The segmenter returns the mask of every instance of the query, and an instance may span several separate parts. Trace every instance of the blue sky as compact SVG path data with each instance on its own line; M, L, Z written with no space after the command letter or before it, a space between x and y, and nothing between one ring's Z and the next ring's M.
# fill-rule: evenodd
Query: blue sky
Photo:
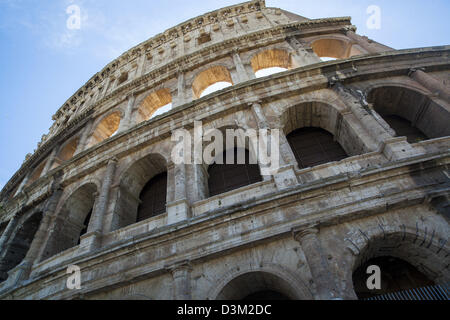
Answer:
M219 8L241 2L232 0L175 0L169 1L135 0L0 0L0 151L0 189L21 165L26 155L36 149L37 143L52 124L51 117L66 100L93 75L126 50L159 33L188 19ZM283 8L309 18L351 16L353 24L358 27L358 33L398 49L450 44L450 0L398 0L392 1L339 0L266 0L267 6ZM66 26L68 15L65 10L73 3L81 7L81 30L69 30ZM378 5L381 10L381 30L370 30L365 26L369 16L366 12L369 5Z

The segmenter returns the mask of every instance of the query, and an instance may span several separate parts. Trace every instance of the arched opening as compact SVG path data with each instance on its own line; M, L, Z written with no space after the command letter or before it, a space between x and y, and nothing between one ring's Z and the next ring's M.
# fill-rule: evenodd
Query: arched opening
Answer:
M419 129L413 126L411 122L399 116L395 115L386 115L382 117L386 122L395 132L397 136L402 136L406 137L409 143L414 143L426 140L428 139L426 135Z
M142 221L155 216L162 214L166 212L167 181L167 172L165 172L155 176L146 184L141 192L139 199L140 199L140 203L138 209L137 222Z
M346 278L352 282L356 297L361 299L382 300L427 300L431 297L435 298L441 295L442 287L450 283L450 275L448 269L448 258L445 253L449 250L445 244L446 235L444 230L444 236L435 229L430 237L422 228L418 225L399 232L390 232L379 226L380 232L369 228L367 232L360 231L364 236L366 245L360 248L352 267ZM368 277L380 275L381 285L381 290L370 290L367 285L368 280L373 284L373 278ZM372 270L369 275L366 270L370 266L379 266L380 272L376 275ZM355 239L351 241L359 241Z
M211 93L233 85L233 83L230 72L226 68L222 66L214 66L200 73L195 79L192 85L192 88L194 96L197 99Z
M360 299L366 299L391 293L402 292L402 291L436 285L435 283L409 263L399 258L388 256L380 256L382 257L373 258L365 262L365 263L355 270L353 274L353 282L356 295ZM367 280L370 275L367 274L368 266L379 266L381 273L381 289L370 290L367 285Z
M79 138L74 138L66 144L63 147L59 152L55 158L54 162L51 169L53 169L59 166L66 161L70 160L73 156L76 151L79 142Z
M57 220L59 224L55 226L55 230L50 236L49 240L43 254L43 260L78 245L80 241L81 236L87 232L92 213L94 209L95 200L95 196L97 192L97 188L95 184L89 183L84 185L71 194L69 198L65 202L59 214L60 219Z
M257 78L266 76L291 69L297 67L293 59L291 54L284 50L276 49L271 49L260 52L253 57L251 61L251 65L255 74Z
M30 177L26 183L26 186L30 185L41 177L43 171L45 167L47 161L43 161L43 162L39 164L40 165L36 167L31 174Z
M97 126L89 142L88 147L95 145L112 136L116 134L121 120L121 115L119 111L116 111L103 119Z
M148 120L159 115L171 110L172 108L172 97L170 93L169 89L161 89L148 95L141 104L138 109L138 116L137 123Z
M313 42L311 46L314 52L320 57L322 61L328 61L338 59L345 59L349 58L353 56L363 54L357 48L353 47L350 43L343 40L335 39L320 39Z
M122 175L120 179L118 200L115 204L114 213L111 229L116 230L135 223L166 212L166 204L169 200L167 190L168 183L167 166L166 160L160 154L150 154L133 163Z
M335 161L339 161L348 157L345 151L337 141L335 141L333 135L321 128L309 127L299 129L295 130L288 135L287 139L296 158L300 169L304 168L313 167L318 165Z
M322 154L327 152L330 147L330 155L335 154L331 159L341 160L343 155L341 148L345 151L345 156L355 156L371 151L370 147L362 140L357 127L345 120L340 113L340 107L332 105L319 101L311 101L298 104L288 108L281 116L280 120L283 126L283 130L287 137L290 143L291 149L297 149L297 151L292 150L292 159L310 155L308 150L301 152L302 148L312 144L310 142L310 136L314 136L315 132L322 137L321 142L328 145ZM302 128L317 128L315 129L305 129L301 131ZM306 139L301 136L305 134ZM330 142L330 133L331 139L334 143ZM312 149L318 149L318 146ZM325 158L329 158L327 154Z
M224 193L248 185L262 181L259 166L258 164L252 164L249 151L245 149L234 148L234 149L227 150L217 157L215 162L208 167L208 179L209 195L212 196ZM238 163L238 152L245 152L245 163L241 164ZM234 158L233 163L227 163L227 154L232 152L234 153ZM233 156L228 155L232 160Z
M20 264L25 257L28 251L36 233L40 225L42 218L42 212L39 212L32 215L22 224L18 228L10 241L7 245L5 251L1 256L0 271L0 282L7 279L7 272L15 267Z
M259 272L251 272L243 274L235 278L225 285L216 298L216 300L292 300L296 299L296 295L295 291L289 282L272 273L257 271Z
M368 97L368 101L373 104L374 109L391 127L395 131L397 136L405 136L410 143L414 143L429 139L447 136L450 136L450 113L444 108L428 97L414 90L396 86L386 86L377 88L369 92Z

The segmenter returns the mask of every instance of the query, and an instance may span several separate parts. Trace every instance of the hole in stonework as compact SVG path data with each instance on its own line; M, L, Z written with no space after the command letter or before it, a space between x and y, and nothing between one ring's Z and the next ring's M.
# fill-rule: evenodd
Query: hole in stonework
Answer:
M128 73L123 73L118 79L118 85L120 85L127 81L128 79Z
M202 33L197 39L198 45L201 45L207 42L211 41L211 35L208 33Z

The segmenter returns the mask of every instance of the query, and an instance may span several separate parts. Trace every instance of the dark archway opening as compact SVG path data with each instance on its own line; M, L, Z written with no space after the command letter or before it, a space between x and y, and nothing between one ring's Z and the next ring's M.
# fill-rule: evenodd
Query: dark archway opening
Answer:
M258 164L251 164L249 151L245 150L245 164L238 164L238 149L236 148L223 152L221 156L223 164L215 163L209 166L208 170L209 180L208 178L209 195L212 196L224 193L248 185L262 181L262 179ZM226 161L228 152L234 152L234 160L233 164L227 164Z
M402 137L406 137L409 143L415 143L429 139L421 130L413 126L411 122L399 116L393 115L389 115L387 116L383 116L383 118L396 133L396 136Z
M162 214L166 212L167 181L167 172L162 172L164 173L159 174L154 177L146 184L141 192L140 197L141 202L138 208L137 221L138 222L145 220L158 215Z
M66 200L59 213L61 219L57 219L57 223L54 227L53 232L51 232L44 251L41 258L41 261L45 260L53 256L80 244L81 240L81 236L87 233L95 203L97 188L95 184L89 183L82 186L72 193L68 199Z
M435 283L409 263L401 259L389 256L384 256L371 259L366 262L353 272L353 282L355 291L358 298L362 300L391 293L401 292L407 290L425 287L434 285ZM371 290L367 288L367 279L371 276L365 272L367 272L367 268L372 265L375 265L379 267L381 271L381 290Z
M93 208L92 208L86 217L83 224L83 228L80 233L79 239L78 240L77 245L79 245L81 241L81 237L86 234L88 230L88 226L92 215Z
M347 153L345 151L337 141L335 141L333 135L321 128L309 127L298 129L290 133L287 137L287 139L294 153L300 169L317 166L318 165L335 161L339 161L348 157Z
M19 227L16 233L11 241L7 246L6 251L2 259L0 267L0 282L1 282L7 279L7 272L19 265L25 257L30 247L36 233L40 225L42 218L42 212L40 212L32 215L23 225Z
M372 104L374 109L391 127L395 131L397 136L406 136L409 143L414 143L429 139L450 136L450 114L446 108L430 97L412 89L396 86L385 86L372 89L367 96L367 101Z
M216 297L217 300L289 300L296 299L297 295L292 283L274 274L262 271L254 271L256 272L251 272L240 275L233 279L224 286Z

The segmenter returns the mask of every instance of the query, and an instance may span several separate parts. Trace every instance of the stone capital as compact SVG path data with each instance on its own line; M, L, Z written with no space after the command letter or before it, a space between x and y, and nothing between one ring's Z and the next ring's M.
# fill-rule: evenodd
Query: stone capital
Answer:
M425 68L410 68L408 72L408 76L411 77L411 75L418 71L425 71Z
M118 159L115 157L113 157L108 160L108 165L115 164L119 163L118 162Z
M317 224L313 224L313 225L301 227L293 228L291 232L292 232L293 237L297 242L302 243L302 241L306 238L310 236L315 236L319 233L319 229Z
M188 272L192 270L192 265L190 261L191 260L183 260L170 265L166 265L165 268L167 271L173 274L182 271L186 271Z

